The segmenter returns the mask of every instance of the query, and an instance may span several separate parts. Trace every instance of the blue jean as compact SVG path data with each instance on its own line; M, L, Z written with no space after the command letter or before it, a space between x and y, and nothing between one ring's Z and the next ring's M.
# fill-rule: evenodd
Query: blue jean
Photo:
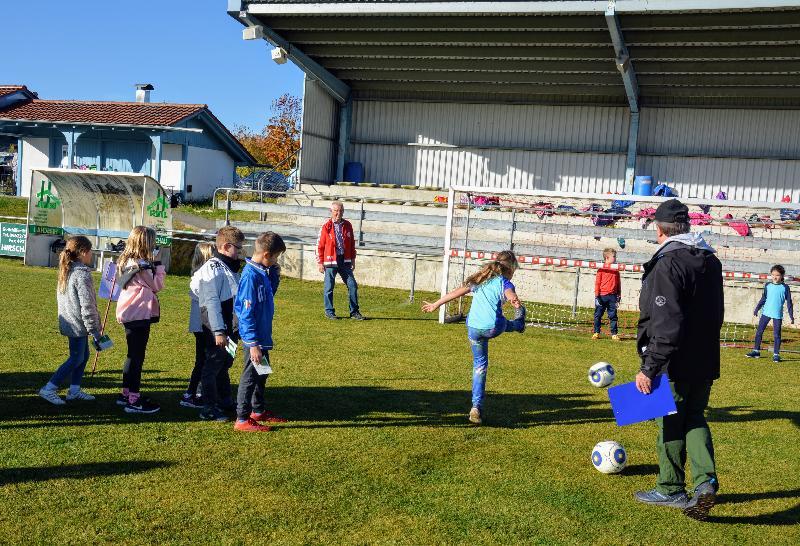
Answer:
M496 337L505 332L522 331L524 324L524 319L520 319L512 321L502 318L496 323L494 328L488 329L478 329L467 326L468 339L470 343L473 356L472 407L482 408L485 391L485 387L488 364L488 340Z
M324 286L323 297L326 314L335 314L333 299L334 284L337 273L338 273L347 286L349 295L349 302L350 316L359 312L358 299L358 288L350 263L345 263L343 257L337 255L337 266L333 267L325 267Z
M594 318L594 333L600 333L601 327L602 315L607 311L610 323L610 328L612 335L616 335L618 332L617 309L617 304L618 300L616 294L600 295L596 299Z
M760 352L763 333L771 319L773 323L774 343L773 354L780 354L782 319L774 319L763 314L762 314L760 318L754 341L754 349Z
M88 337L68 337L69 349L69 356L65 362L58 368L49 381L56 386L60 386L67 377L71 375L70 385L80 385L89 356Z

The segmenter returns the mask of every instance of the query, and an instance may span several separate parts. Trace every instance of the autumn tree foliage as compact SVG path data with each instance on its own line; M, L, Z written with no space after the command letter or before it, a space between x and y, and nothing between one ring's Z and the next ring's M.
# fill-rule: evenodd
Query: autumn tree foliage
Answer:
M236 131L236 136L243 145L260 164L271 166L286 174L295 169L297 162L297 152L300 147L300 134L302 102L300 98L287 93L282 95L271 103L271 114L266 125L259 133L255 133L246 127L239 127ZM236 170L240 176L247 176L253 169L241 168Z

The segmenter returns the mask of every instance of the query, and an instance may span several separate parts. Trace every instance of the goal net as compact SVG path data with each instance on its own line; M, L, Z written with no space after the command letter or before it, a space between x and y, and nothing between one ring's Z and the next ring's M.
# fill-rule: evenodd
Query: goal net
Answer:
M594 328L595 277L603 262L603 249L615 249L622 285L622 297L618 317L618 333L623 338L634 338L638 319L638 300L644 263L648 261L658 247L652 218L655 208L664 198L605 194L570 194L542 191L498 190L488 188L454 187L449 191L441 288L442 294L464 285L467 278L503 250L514 250L521 266L513 280L519 296L526 306L528 326L591 335ZM769 203L695 199L681 199L689 206L692 231L700 233L715 248L723 264L726 302L726 321L722 333L722 345L743 348L752 346L755 334L753 311L762 294L772 264L782 263L787 270L786 281L794 293L800 292L800 205L789 203ZM471 296L451 301L440 309L440 323L464 320L469 310ZM789 327L788 315L784 314L783 351L800 351L800 331ZM772 326L763 335L762 351L772 350ZM605 314L601 324L602 335L610 335L608 318Z

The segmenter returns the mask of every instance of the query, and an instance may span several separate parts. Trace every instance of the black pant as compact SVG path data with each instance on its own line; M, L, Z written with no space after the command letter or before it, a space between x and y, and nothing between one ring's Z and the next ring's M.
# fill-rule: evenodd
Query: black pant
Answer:
M265 410L264 393L268 375L259 375L256 371L250 359L249 349L245 348L244 364L244 368L240 378L237 397L237 418L240 420L246 420L249 416L251 412L261 413ZM269 363L269 356L266 350L263 353Z
M203 399L205 408L212 408L220 402L231 403L231 388L229 370L234 362L225 348L216 346L215 337L211 331L204 327L203 334L205 349L205 362L202 369L201 378L203 386Z
M127 346L127 356L123 366L123 376L122 387L128 389L130 393L139 393L140 390L142 369L147 345L149 339L151 324L146 322L144 325L131 326L125 325L125 330Z
M201 380L201 376L205 360L205 340L202 332L194 332L195 342L195 363L190 377L190 381L186 392L192 395L196 395L197 390Z

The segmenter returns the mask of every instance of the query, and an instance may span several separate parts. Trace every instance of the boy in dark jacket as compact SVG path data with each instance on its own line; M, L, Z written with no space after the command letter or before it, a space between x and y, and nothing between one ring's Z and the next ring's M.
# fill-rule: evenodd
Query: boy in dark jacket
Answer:
M280 267L277 263L278 258L286 249L284 242L280 236L272 232L265 232L256 239L253 257L247 260L241 276L233 308L239 320L239 332L245 349L243 370L240 379L237 400L237 418L234 428L240 431L256 432L269 431L271 428L258 422L285 422L264 408L264 391L267 378L271 371L268 352L273 347L272 332L272 322L274 314L274 297L279 285Z
M218 231L213 255L192 277L189 287L198 298L205 346L205 363L203 368L202 377L204 407L201 411L199 417L204 420L215 421L226 421L227 417L223 410L232 409L234 405L231 394L229 370L234 360L226 348L238 341L238 332L233 310L234 298L237 292L240 264L239 256L244 240L244 235L237 227L225 226Z

